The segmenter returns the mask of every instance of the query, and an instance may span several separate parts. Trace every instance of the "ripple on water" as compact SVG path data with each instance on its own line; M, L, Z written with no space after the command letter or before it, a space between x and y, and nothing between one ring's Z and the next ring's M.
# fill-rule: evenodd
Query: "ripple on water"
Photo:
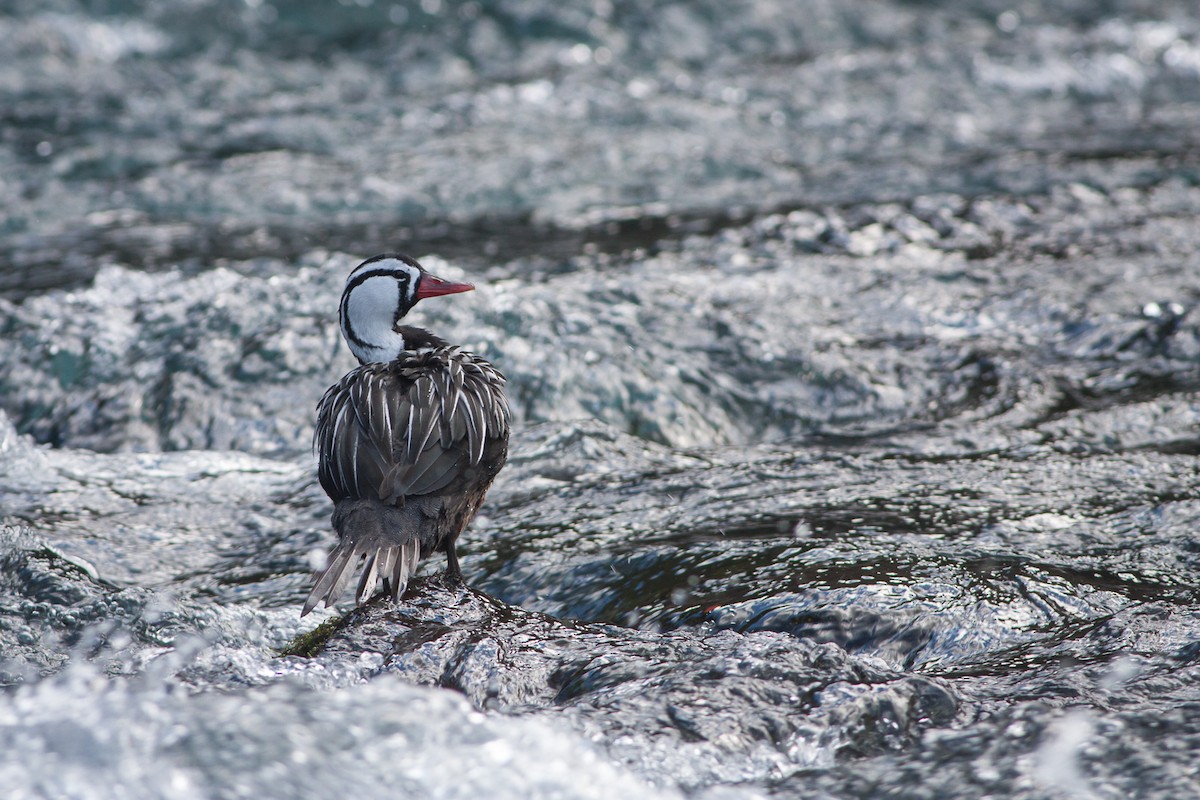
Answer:
M1197 359L1196 20L1191 0L1143 3L1136 16L1106 4L937 4L809 2L800 16L778 3L364 2L341 5L200 0L183 4L15 0L0 29L0 574L1 784L18 796L362 795L644 797L1195 797L1197 737ZM494 598L442 586L435 558L400 609L371 606L298 639L306 656L276 654L312 626L296 613L332 531L308 450L315 398L351 364L333 319L342 280L357 259L389 247L411 248L440 273L477 279L479 292L419 309L429 327L488 356L507 372L519 423L511 461L461 547L467 578Z

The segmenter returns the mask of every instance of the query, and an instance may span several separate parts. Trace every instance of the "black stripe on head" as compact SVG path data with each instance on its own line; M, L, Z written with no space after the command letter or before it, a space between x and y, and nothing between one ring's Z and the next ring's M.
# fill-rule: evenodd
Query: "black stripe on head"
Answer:
M377 269L363 269L369 265L387 260L396 260L414 268L420 273L425 273L424 268L414 259L406 255L398 253L377 255L360 263L351 273L343 292L343 298L354 288L369 278L381 275L397 277L406 288L410 276L408 271L393 268L381 267ZM404 296L408 296L407 291Z
M354 334L348 319L346 309L351 291L370 278L380 276L393 277L400 285L400 293L401 301L396 308L393 325L397 323L411 308L415 301L409 301L416 293L416 282L407 270L385 267L374 269L366 268L370 265L389 260L394 260L415 268L420 273L425 273L424 269L417 260L405 254L396 252L380 254L367 259L353 269L344 288L339 305L339 319L342 323L343 330L347 331L357 344L364 344Z
M360 263L355 269L359 269L369 264L389 259L396 260L417 268L422 271L424 270L420 263L414 258L405 254L397 252L392 252L375 255L369 258Z
M340 327L344 336L353 344L363 349L369 349L370 345L358 336L351 321L347 315L346 308L348 293L344 293L339 308L339 319Z

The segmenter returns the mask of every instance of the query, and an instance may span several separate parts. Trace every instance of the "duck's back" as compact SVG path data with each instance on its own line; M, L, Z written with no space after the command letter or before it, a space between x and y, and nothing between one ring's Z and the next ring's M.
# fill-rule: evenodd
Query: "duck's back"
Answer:
M333 521L340 540L306 604L306 612L323 599L330 605L344 588L359 560L369 559L358 592L360 602L373 591L377 577L387 580L390 593L398 597L418 560L437 550L446 550L452 572L457 572L453 541L475 515L490 484L506 460L511 415L503 393L505 379L490 363L457 347L437 346L402 354L390 363L369 363L351 371L326 392L319 404L314 444L318 454L320 483L336 505Z
M328 390L320 402L314 444L318 454L320 484L335 503L348 499L374 499L393 505L412 495L462 495L484 490L506 459L510 412L503 394L504 378L490 363L456 347L446 347L415 354L406 353L390 363L361 365Z

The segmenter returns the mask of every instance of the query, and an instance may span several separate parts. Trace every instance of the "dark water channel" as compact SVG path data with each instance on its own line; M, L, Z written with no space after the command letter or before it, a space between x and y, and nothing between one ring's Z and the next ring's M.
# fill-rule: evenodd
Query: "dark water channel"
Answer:
M6 798L403 796L441 798L1182 798L1200 796L1200 256L1200 16L1190 3L699 2L101 2L14 2L0 7L0 776ZM316 399L353 363L337 332L336 305L346 273L364 256L399 247L479 291L419 307L420 323L494 361L506 374L517 423L510 460L460 547L469 589L444 584L436 559L415 580L404 603L297 617L332 530L309 450Z

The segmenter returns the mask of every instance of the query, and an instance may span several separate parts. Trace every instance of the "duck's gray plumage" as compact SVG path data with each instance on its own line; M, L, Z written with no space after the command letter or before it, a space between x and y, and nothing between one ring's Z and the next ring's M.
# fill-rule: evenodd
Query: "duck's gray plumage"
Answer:
M405 353L392 362L367 364L352 371L327 391L319 404L314 446L319 456L319 478L322 486L335 503L348 498L373 498L392 505L405 496L432 494L455 483L455 490L475 488L471 476L477 473L486 451L506 442L509 429L509 412L503 393L505 378L487 362L457 347L444 347L417 354Z
M363 363L329 389L319 402L314 440L320 484L336 505L332 520L340 538L304 604L303 615L320 603L330 606L343 592L364 560L355 600L365 603L381 579L392 598L398 600L420 560L437 551L446 551L450 574L459 574L454 541L475 515L493 479L506 460L511 415L503 393L505 378L489 362L418 329L395 327L413 350L402 350L392 361Z
M506 460L510 412L503 394L505 379L490 363L456 347L443 347L417 354L404 353L391 363L372 363L357 367L327 391L319 404L314 446L319 456L319 482L335 503L334 524L341 538L305 603L304 614L323 601L328 607L344 590L360 560L367 559L356 598L361 604L373 593L377 577L385 580L392 598L399 598L419 560L438 550L446 550L454 570L453 541L475 515L489 485Z

